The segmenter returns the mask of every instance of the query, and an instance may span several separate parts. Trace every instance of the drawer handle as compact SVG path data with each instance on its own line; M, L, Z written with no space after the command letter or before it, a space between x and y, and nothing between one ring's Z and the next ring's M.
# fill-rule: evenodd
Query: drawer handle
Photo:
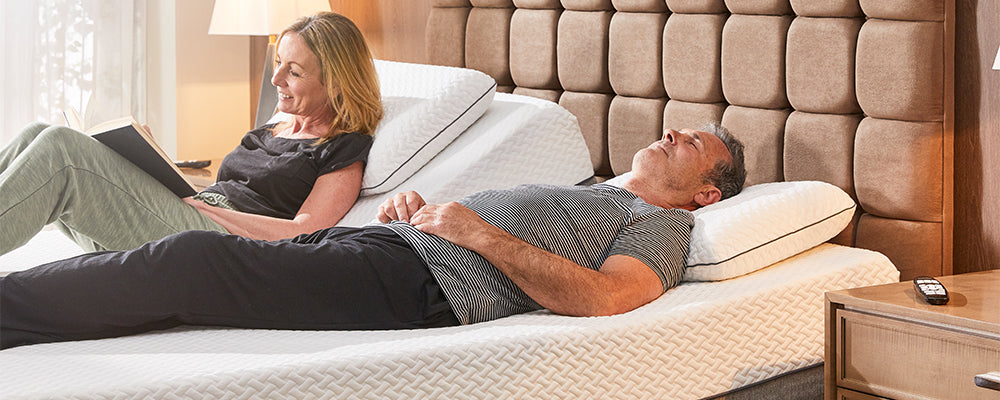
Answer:
M975 382L977 386L989 389L1000 391L1000 372L991 372L987 373L981 374L975 376Z

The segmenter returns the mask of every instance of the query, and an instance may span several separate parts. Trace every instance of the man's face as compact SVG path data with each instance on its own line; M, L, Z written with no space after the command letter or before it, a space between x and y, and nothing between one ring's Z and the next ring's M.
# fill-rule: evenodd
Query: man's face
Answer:
M633 158L633 174L641 174L661 185L663 190L686 193L697 191L704 185L702 180L705 173L711 170L719 160L730 160L730 156L724 143L712 133L686 129L679 131L667 129L660 140L639 151Z

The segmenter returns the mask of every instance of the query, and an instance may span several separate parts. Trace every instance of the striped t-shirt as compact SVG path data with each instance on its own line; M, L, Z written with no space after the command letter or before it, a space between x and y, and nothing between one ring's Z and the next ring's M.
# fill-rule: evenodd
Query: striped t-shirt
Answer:
M589 269L598 270L607 257L618 254L632 256L650 267L661 279L664 291L680 282L684 269L684 262L694 218L689 211L678 209L664 209L647 203L628 191L611 185L598 184L590 186L522 185L511 189L479 192L459 201L486 221L535 246L560 256ZM464 324L486 321L542 308L500 271L478 254L433 235L426 234L405 223L394 221L386 225L406 240L422 258L437 281L459 320Z

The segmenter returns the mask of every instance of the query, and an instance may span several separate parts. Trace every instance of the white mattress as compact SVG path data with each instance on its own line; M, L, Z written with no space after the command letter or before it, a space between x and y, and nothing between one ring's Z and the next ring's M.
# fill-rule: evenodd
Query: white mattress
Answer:
M695 399L719 393L823 361L823 293L830 290L897 281L898 273L885 256L865 250L825 244L757 272L723 282L685 282L648 305L620 316L593 318L562 317L541 311L468 326L421 330L346 332L283 331L189 328L114 339L29 346L0 351L0 398L164 399L220 399L239 398L306 399L411 398L456 399L511 398L652 398Z
M45 263L75 256L84 253L77 245L52 226L47 226L25 245L6 254L0 256L0 275L15 271L24 270Z

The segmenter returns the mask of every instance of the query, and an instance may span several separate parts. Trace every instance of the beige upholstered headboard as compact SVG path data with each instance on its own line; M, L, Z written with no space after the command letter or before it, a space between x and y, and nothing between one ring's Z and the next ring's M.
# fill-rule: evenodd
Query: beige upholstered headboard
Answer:
M578 116L597 176L611 176L628 171L633 153L660 136L663 127L696 128L711 120L718 120L747 144L748 184L787 180L821 180L833 183L851 194L860 206L853 222L834 242L880 251L890 257L906 279L919 275L952 274L953 86L954 0L434 0L427 27L428 58L431 63L474 68L494 76L503 90L553 100Z

